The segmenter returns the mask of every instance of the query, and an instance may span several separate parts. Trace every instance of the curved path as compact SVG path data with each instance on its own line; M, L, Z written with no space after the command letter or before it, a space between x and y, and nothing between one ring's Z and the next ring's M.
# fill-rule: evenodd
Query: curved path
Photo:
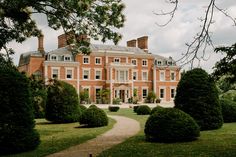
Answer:
M103 151L112 147L124 141L128 138L138 133L140 129L140 123L135 120L126 117L120 116L108 116L116 120L116 123L112 129L102 134L97 137L79 145L74 146L70 148L54 154L49 155L48 157L87 157L91 156L94 157L96 156Z

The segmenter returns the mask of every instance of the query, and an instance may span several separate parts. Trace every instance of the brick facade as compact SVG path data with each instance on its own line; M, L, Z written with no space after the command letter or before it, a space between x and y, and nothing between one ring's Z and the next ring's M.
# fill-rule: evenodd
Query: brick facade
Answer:
M150 91L154 91L158 97L167 102L172 101L175 94L177 85L179 81L180 77L179 71L180 69L171 58L166 58L148 53L148 37L146 36L132 40L127 42L127 47L99 45L91 45L92 53L88 56L79 54L73 57L66 46L67 35L60 35L58 38L58 49L49 52L45 55L40 51L32 53L24 54L20 57L19 71L25 71L29 76L39 71L42 73L42 78L44 78L46 82L50 79L55 77L60 80L65 81L73 85L77 90L79 92L84 89L88 90L91 101L96 103L96 92L100 89L110 89L110 103L115 98L119 98L124 102L128 102L129 98L133 97L134 89L137 89L137 94L140 101L144 101L145 98ZM43 50L43 45L42 38L39 38L39 50Z

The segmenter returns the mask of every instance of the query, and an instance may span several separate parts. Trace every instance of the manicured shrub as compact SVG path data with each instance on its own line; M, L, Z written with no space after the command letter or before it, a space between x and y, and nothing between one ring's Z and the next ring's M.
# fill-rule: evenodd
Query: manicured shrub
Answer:
M48 90L48 94L46 106L46 111L45 113L46 119L55 123L69 123L78 121L80 116L81 116L81 111L78 105L78 96L75 88L71 85L65 82L56 80L53 80L51 84L49 85Z
M33 74L30 78L30 84L32 96L32 102L34 110L34 117L37 118L45 118L45 111L47 95L47 91L46 89L45 82L41 79L37 79Z
M110 112L116 112L121 108L118 106L109 106L108 108Z
M121 101L121 99L117 98L113 99L113 100L112 104L119 105L120 105Z
M94 108L92 107L98 108L96 105L93 104L88 107L90 108Z
M150 91L148 94L148 95L145 101L147 103L155 103L155 101L157 97L155 93L156 92Z
M201 130L206 130L217 129L221 127L223 123L223 121L220 104L219 103L219 99L217 89L215 84L213 80L204 70L200 69L193 69L193 70L186 72L182 77L177 87L177 91L174 102L175 102L175 108L181 109L183 111L187 113L194 118L200 127Z
M174 142L191 141L197 139L200 135L200 131L199 127L192 117L189 115L178 109L172 108L163 108L160 110L158 110L150 116L146 122L144 131L146 136L147 141L168 142Z
M79 107L82 113L87 109L87 107L83 105L79 105Z
M224 99L220 99L220 103L222 108L222 113L224 122L228 123L231 122L236 122L236 102L232 101L233 100Z
M140 105L137 105L133 106L133 111L136 113L139 106Z
M138 107L136 111L137 114L140 115L149 115L151 111L150 107L146 105L142 105Z
M95 107L89 107L89 108L85 110L81 117L80 122L81 125L83 125L83 124L87 126L88 127L96 127L107 126L108 124L108 118L106 114L102 109Z
M152 109L150 114L156 113L155 112L160 110L164 108L160 106L157 106Z
M11 154L13 153L27 151L34 149L40 144L39 135L35 129L34 131L35 124L33 112L33 107L32 105L29 79L24 75L18 72L18 70L9 63L8 65L0 55L0 103L1 107L0 114L0 156L3 154Z

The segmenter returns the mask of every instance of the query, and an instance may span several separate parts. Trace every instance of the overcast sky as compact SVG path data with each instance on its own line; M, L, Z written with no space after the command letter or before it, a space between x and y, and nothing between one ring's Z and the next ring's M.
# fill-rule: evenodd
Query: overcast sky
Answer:
M204 12L210 0L181 0L179 3L178 9L172 22L167 27L160 27L156 25L156 23L163 24L169 17L157 16L152 13L154 12L158 12L162 10L167 11L171 10L173 6L165 3L165 0L123 0L126 6L124 13L126 17L125 27L119 30L122 34L123 38L118 45L125 46L127 40L134 39L145 35L149 36L149 51L155 54L163 55L167 57L172 56L176 60L180 58L182 53L186 51L185 43L190 42L193 38L200 30L200 21L197 19L204 16ZM213 41L216 46L221 45L231 45L236 42L236 27L232 27L233 23L227 18L219 12L215 12L214 16L215 24L211 26L211 31L214 33L212 37ZM47 21L43 15L37 15L36 19L40 29L42 29L45 37L44 39L45 50L49 51L57 48L57 36L63 32L61 31L55 31L47 26ZM31 38L21 44L18 44L13 42L9 45L17 52L14 57L14 63L18 65L20 53L37 50L37 38ZM218 5L222 8L227 9L229 14L236 18L236 0L216 0ZM213 49L209 49L208 54L210 58L209 60L201 63L202 68L203 68L210 72L216 61L218 61L221 57L220 55L216 55L213 51ZM106 43L110 45L110 42Z

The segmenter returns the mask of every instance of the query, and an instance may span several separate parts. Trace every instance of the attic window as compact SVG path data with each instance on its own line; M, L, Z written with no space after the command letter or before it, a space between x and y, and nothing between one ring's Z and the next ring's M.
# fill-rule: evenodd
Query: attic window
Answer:
M51 60L56 61L57 60L57 56L53 55L51 56Z
M66 61L71 61L71 57L69 56L65 56L64 59Z

